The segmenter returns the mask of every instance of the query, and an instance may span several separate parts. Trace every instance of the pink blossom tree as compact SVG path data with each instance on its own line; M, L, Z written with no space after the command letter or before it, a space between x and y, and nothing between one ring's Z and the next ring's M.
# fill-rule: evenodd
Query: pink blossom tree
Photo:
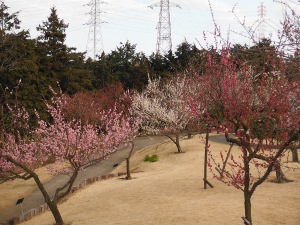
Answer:
M65 95L60 97L54 97L51 104L46 104L49 113L52 119L51 123L38 119L38 127L28 135L24 136L5 133L4 138L1 142L0 157L0 169L2 181L17 179L23 179L25 180L33 178L44 197L54 217L57 224L63 224L63 220L57 206L57 201L69 193L79 172L84 168L99 161L107 159L110 155L117 151L119 145L125 142L132 140L137 129L138 122L134 122L130 117L125 115L121 112L117 112L116 108L106 111L99 112L99 116L101 123L97 125L83 123L79 120L71 119L66 119L63 114L63 109L68 99ZM48 167L52 173L65 174L69 176L68 181L60 187L57 187L54 196L50 196L35 171L36 168L45 164L50 157L54 158L55 162L63 164L62 168L49 165ZM25 122L28 118L23 118Z
M296 83L289 82L284 75L284 69L271 72L273 74L255 74L251 68L245 64L240 68L236 68L236 61L230 57L226 48L221 54L221 61L209 56L206 68L206 74L199 76L199 82L203 85L198 99L202 99L202 103L194 102L191 104L193 111L199 119L204 121L216 130L224 132L227 140L239 146L240 152L240 156L237 158L231 155L228 164L230 167L224 170L224 176L214 172L214 167L221 171L225 162L224 152L220 154L220 159L214 158L211 153L209 164L211 170L219 180L242 191L244 195L245 216L245 220L248 224L252 224L251 203L251 199L257 187L263 183L269 176L272 171L277 170L282 156L297 138L300 133L300 86ZM261 175L258 177L253 175L255 170L259 170Z
M149 134L162 134L166 136L176 145L178 153L182 153L179 136L180 134L186 127L192 119L194 117L186 100L187 93L195 93L195 88L192 84L192 80L183 75L182 75L164 83L160 79L152 80L149 77L148 84L142 93L136 93L132 95L132 113L141 118L141 128ZM171 135L175 134L175 138Z

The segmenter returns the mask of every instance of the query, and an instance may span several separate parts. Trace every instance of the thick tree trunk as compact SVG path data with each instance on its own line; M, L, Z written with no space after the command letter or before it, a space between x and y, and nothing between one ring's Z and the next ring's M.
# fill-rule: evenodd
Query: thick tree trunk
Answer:
M56 225L63 225L64 223L60 213L58 209L57 204L52 202L53 201L48 201L50 202L45 202L48 204L49 208L55 219L56 223Z
M281 171L281 167L280 166L276 168L276 178L275 182L278 183L285 183L290 181L285 177L285 176L282 170Z
M276 162L275 164L275 168L276 176L275 183L284 183L289 182L291 181L287 179L284 174L281 168L281 166L279 162Z
M45 201L49 207L50 210L52 214L55 219L56 223L56 225L63 225L64 223L61 215L58 209L57 204L55 200L51 201L51 199L49 195L41 182L36 174L33 177L35 181L38 186L44 197Z
M245 225L252 225L252 221L251 206L251 197L250 193L246 190L244 192L244 201L245 217Z

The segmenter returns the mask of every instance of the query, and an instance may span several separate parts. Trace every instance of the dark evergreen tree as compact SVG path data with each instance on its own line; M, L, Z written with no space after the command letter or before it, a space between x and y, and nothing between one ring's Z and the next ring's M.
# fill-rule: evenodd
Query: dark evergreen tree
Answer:
M119 81L119 79L115 73L114 75L114 72L112 68L113 67L111 57L103 52L102 53L99 57L98 55L98 60L94 61L92 59L88 59L86 63L88 65L93 66L94 76L93 84L94 88L99 89L103 88L106 84L113 83Z
M93 71L85 68L85 53L77 52L69 52L68 57L69 61L67 66L67 70L60 80L60 84L64 91L69 94L74 94L78 92L79 91L91 91L93 88L93 84L94 76Z
M270 39L264 39L255 45L248 47L245 45L243 46L239 44L234 45L230 50L231 56L235 57L236 65L239 66L246 63L252 67L256 74L268 74L272 77L272 72L277 71L280 67L281 62L280 55L276 49L276 47L272 45Z
M92 89L91 74L89 71L84 70L84 53L75 53L76 48L70 48L65 44L66 36L65 32L68 25L64 23L64 21L58 18L57 11L54 6L47 20L37 27L37 30L41 32L40 36L38 37L37 52L39 59L39 65L40 89L46 98L50 95L48 86L57 87L57 81L60 85L61 90L70 94L76 93L77 91L90 90Z
M107 60L106 66L108 65L110 69L110 73L108 74L110 77L110 81L114 82L119 81L123 84L125 89L131 89L142 90L147 83L148 77L148 60L144 54L145 53L136 53L136 45L132 45L127 41L124 45L122 42L120 47L118 47L108 55L106 60Z
M11 31L20 29L20 21L18 18L18 13L20 12L11 13L11 15L8 11L8 6L5 5L3 1L1 1L0 4L0 18L1 24L0 22L1 29L0 27L1 31L2 34L8 32L6 31Z
M182 71L188 69L189 66L195 65L199 65L201 58L200 50L193 44L191 44L186 41L185 41L178 45L176 51L175 50L176 69L178 71Z
M13 66L14 60L15 62L15 57L13 53L17 47L17 44L14 39L18 35L17 33L20 28L20 21L18 18L18 12L10 14L8 11L8 7L1 1L0 8L0 59L1 63L0 65L1 81L1 85L7 87L5 86L9 86L8 83L8 78L7 73Z
M1 100L2 106L1 111L2 115L5 115L5 107L7 103L11 105L18 104L27 108L27 110L33 114L33 109L35 108L40 109L42 104L39 100L40 96L37 90L37 73L38 69L37 64L37 60L34 49L35 49L35 41L30 39L29 32L21 29L20 26L20 21L18 18L18 13L14 13L10 14L8 11L8 7L1 1L0 10L0 63Z
M49 93L48 90L48 85L51 85L54 89L57 85L57 82L61 81L65 75L66 69L67 64L68 66L68 48L65 43L66 37L65 31L68 26L64 22L58 18L56 9L51 7L51 13L47 20L37 27L37 31L41 32L37 39L38 40L37 47L37 52L39 59L39 70L40 82L39 86L43 94Z
M168 58L166 58L160 55L153 53L149 58L149 67L151 78L157 78L159 77L163 79L169 79L174 73L174 71L172 72Z

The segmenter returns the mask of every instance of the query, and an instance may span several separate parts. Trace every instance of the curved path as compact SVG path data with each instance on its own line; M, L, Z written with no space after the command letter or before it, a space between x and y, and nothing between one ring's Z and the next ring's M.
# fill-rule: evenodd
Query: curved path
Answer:
M130 147L118 151L111 155L110 158L92 166L86 169L78 175L73 186L77 185L89 178L106 175L113 171L115 165L120 163L125 160L129 153ZM41 192L37 189L32 193L24 198L22 205L24 212L28 211L39 206L45 202ZM20 217L22 213L20 205L15 205L0 211L0 224L5 224L9 220L15 217ZM154 137L139 137L134 140L134 151L138 150L147 146L161 142L167 139L164 137L156 136ZM53 197L55 189L65 183L67 177L64 175L58 175L45 184L46 189Z

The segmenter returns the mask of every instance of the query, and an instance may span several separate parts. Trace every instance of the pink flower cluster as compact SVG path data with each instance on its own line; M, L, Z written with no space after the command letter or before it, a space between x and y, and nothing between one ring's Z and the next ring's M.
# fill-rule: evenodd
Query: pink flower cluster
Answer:
M117 150L120 145L133 139L138 128L139 120L135 120L121 111L114 108L104 111L98 112L100 124L86 124L77 119L67 119L63 114L64 107L67 103L68 98L64 96L59 97L55 96L52 100L51 104L46 103L48 111L51 116L51 122L47 122L38 118L38 127L27 136L16 135L7 133L1 141L0 158L0 173L13 175L22 172L24 166L33 169L45 164L50 158L59 163L63 163L65 165L59 169L48 166L49 170L54 173L72 173L80 170L84 167L102 160L106 159ZM15 116L25 121L23 110Z

